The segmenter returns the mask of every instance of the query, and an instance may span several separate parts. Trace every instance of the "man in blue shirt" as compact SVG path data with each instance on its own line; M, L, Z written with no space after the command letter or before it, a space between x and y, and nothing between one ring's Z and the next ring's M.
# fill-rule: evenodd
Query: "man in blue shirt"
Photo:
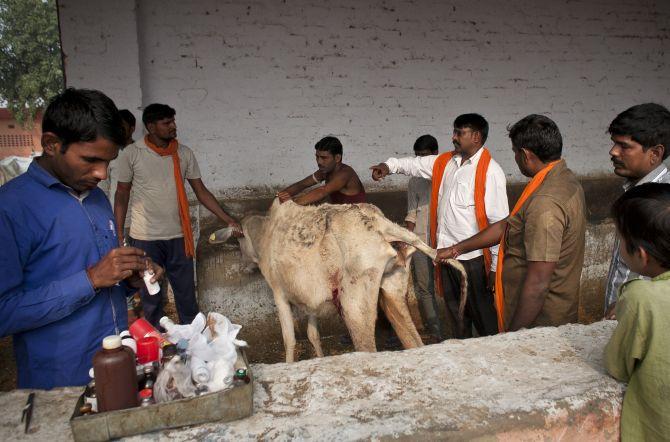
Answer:
M130 247L119 248L113 214L109 202L97 184L106 178L108 163L116 157L124 136L118 111L111 99L98 91L68 89L51 101L43 117L42 136L43 155L33 161L27 172L0 188L0 336L13 335L19 388L46 388L87 384L94 353L100 348L102 339L127 328L126 296L143 283L139 274L150 265L156 273L155 280L162 277L163 269L146 258L142 250Z

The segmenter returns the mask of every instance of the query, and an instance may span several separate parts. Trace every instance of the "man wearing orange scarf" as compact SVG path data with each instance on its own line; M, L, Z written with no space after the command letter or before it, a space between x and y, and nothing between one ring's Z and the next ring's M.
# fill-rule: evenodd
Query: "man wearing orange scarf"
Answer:
M438 251L437 262L443 262L452 257L500 243L495 295L500 331L512 331L533 326L556 326L577 321L580 280L584 255L585 231L586 226L584 192L577 178L561 158L562 138L559 129L551 119L540 115L529 115L512 126L509 131L516 162L522 174L531 179L509 216L468 239L452 246Z
M431 246L438 248L448 247L473 235L490 223L495 223L508 215L508 206L505 175L501 168L491 157L484 145L488 134L488 122L479 114L463 114L455 119L452 139L454 151L441 154L412 158L390 158L385 162L371 167L373 180L378 180L391 173L399 173L431 180L430 228ZM452 319L458 317L460 286L460 275L449 267L443 266L436 274L436 293L440 293L444 298L452 324L452 336L459 338L471 337L473 324L479 335L488 335L496 333L498 329L492 294L488 276L495 273L496 260L488 260L497 253L497 246L490 251L473 250L458 257L468 275L468 300L462 322Z
M199 310L195 295L193 260L195 255L195 247L190 219L189 203L184 184L184 179L189 182L199 202L226 224L239 228L239 224L221 208L214 196L204 185L195 155L191 149L176 140L175 110L165 104L151 104L145 108L142 119L148 134L122 151L118 159L118 182L114 208L120 242L124 240L123 232L131 187L133 191L132 219L129 242L134 246L144 250L156 262L165 267L168 278L173 289L179 319L182 324L191 322ZM163 315L162 301L164 292L151 296L143 289L141 296L146 319L156 326Z

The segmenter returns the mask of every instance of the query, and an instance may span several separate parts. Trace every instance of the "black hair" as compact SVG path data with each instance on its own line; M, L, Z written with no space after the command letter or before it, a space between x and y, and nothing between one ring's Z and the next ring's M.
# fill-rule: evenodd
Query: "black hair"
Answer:
M343 150L341 142L335 137L331 136L327 136L318 141L315 146L315 149L319 151L326 151L330 152L333 156L338 155L343 155Z
M129 126L134 127L136 126L136 119L134 115L127 109L123 109L119 111L119 112L121 119L126 122Z
M150 123L154 123L161 120L174 117L176 113L175 109L165 104L154 103L147 106L144 110L142 116L142 120L145 127Z
M425 151L427 150L434 153L438 152L438 144L436 139L432 136L427 134L428 135L423 135L418 138L415 142L413 148L414 151Z
M459 115L454 121L453 127L458 129L465 128L469 128L480 133L482 140L483 145L486 141L488 136L489 126L487 120L482 116L478 114L473 113Z
M532 152L544 163L560 159L562 151L562 136L555 122L546 116L535 114L531 114L520 120L510 127L508 127L509 136L515 149L520 149L524 148Z
M664 106L654 103L646 103L631 107L617 115L610 125L608 131L611 135L628 136L641 145L645 151L654 146L661 145L664 147L663 159L666 159L670 154L670 111Z
M664 183L644 183L627 191L614 202L612 212L616 227L624 242L628 254L632 254L641 247L658 262L660 266L666 269L670 269L670 184Z
M71 143L92 142L100 138L108 140L119 146L125 145L125 136L121 124L121 119L117 108L112 100L100 91L93 90L68 88L60 94L52 98L47 107L42 120L42 133L50 132L56 135L62 142L61 153L65 153Z

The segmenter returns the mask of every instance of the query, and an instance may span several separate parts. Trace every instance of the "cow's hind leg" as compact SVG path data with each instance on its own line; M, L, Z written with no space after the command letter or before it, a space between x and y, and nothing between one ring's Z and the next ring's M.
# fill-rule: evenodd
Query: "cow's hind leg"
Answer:
M354 280L347 282L343 281L340 293L343 317L353 342L356 351L376 352L375 333L375 327L377 316L377 307L379 295L379 275L369 271L360 275Z
M393 327L404 348L413 348L423 346L421 338L415 327L406 302L406 296L408 277L407 271L404 268L398 267L391 273L383 276L380 293L381 293L380 304L382 308Z
M318 329L318 322L316 314L308 314L307 335L310 342L313 346L315 350L317 357L323 357L323 351L321 346L320 337Z

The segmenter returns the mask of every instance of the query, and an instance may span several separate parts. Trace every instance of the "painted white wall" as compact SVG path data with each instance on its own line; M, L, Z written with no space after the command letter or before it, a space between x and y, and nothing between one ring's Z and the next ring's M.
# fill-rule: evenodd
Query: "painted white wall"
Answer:
M521 178L512 157L505 127L530 113L545 113L556 121L564 136L565 155L570 167L581 175L610 173L607 127L616 114L629 106L651 100L670 105L670 3L666 0L619 0L493 1L349 0L333 2L310 0L213 1L145 0L139 1L59 0L59 7L68 85L96 87L110 94L119 106L134 109L152 102L164 102L176 107L180 140L195 149L206 184L220 196L242 195L266 186L286 185L314 171L313 144L327 133L339 136L345 146L345 158L369 184L368 166L392 156L409 154L415 138L427 132L436 136L443 149L451 149L452 120L462 112L480 112L490 121L491 131L487 145L513 181ZM402 186L404 179L387 181L386 187Z
M80 0L58 1L61 39L64 55L64 66L67 85L75 87L100 89L113 99L120 109L127 108L139 119L141 115L142 100L140 83L139 48L137 34L136 6L134 0L116 0L112 2Z

